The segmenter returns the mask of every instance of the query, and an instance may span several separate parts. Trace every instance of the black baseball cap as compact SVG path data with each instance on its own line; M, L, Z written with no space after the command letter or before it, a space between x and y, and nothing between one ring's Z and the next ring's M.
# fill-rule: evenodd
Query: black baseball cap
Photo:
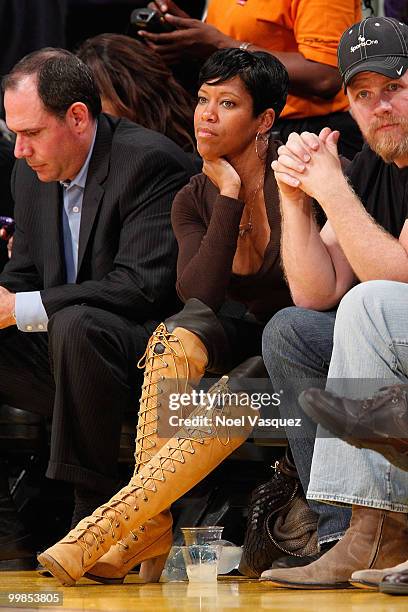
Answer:
M353 25L344 32L340 40L338 48L338 66L344 85L345 91L352 77L363 71L375 72L391 78L398 79L405 73L408 67L408 26L396 19L384 17L369 17Z

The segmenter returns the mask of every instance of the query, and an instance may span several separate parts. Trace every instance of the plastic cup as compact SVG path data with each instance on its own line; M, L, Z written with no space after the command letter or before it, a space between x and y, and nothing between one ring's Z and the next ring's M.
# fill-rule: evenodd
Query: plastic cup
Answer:
M188 577L187 577L183 550L184 546L175 546L173 545L171 549L165 564L161 578L164 582L186 581Z
M220 546L208 544L195 544L183 547L183 552L185 559L185 564L188 578L190 583L213 583L217 581L217 574Z
M220 546L220 556L218 564L218 575L227 574L234 569L238 568L242 555L243 549L226 540L221 540L216 544Z
M204 527L191 527L181 528L186 546L195 545L204 545L212 543L220 540L222 535L223 527L221 526L206 526Z

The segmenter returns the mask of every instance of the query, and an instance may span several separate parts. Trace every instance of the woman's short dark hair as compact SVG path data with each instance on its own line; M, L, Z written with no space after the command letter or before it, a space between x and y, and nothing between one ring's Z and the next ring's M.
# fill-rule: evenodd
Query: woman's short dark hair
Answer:
M199 76L199 88L204 83L211 85L217 85L233 78L239 76L251 97L253 101L253 112L256 117L267 108L273 108L276 120L285 106L288 92L289 78L286 69L280 61L268 52L251 52L237 48L229 48L217 51L208 58L201 70Z
M159 56L141 42L124 35L116 34L101 34L83 42L77 51L77 55L92 69L100 92L113 106L117 115L134 121L150 129L163 133L185 149L194 150L193 111L193 101L180 84L176 82L171 72Z
M37 79L37 92L44 106L48 111L62 119L71 105L76 102L81 102L86 105L91 115L95 118L101 111L101 99L92 72L78 57L66 50L50 47L33 52L21 59L13 68L10 73L3 78L2 83L3 92L9 89L17 89L20 82L25 76L35 75Z

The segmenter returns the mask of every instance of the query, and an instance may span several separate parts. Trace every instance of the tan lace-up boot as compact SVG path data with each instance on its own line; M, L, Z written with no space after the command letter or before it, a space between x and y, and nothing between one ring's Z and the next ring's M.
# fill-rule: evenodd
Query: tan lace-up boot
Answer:
M164 324L160 324L151 337L144 355L137 366L145 369L138 419L135 455L135 464L134 477L150 461L167 440L158 436L158 427L160 403L162 393L163 379L167 379L175 392L186 393L190 388L191 383L198 383L204 374L207 361L207 352L201 340L193 333L182 328L177 328L170 334ZM142 525L131 530L129 534L110 548L106 554L86 573L87 577L98 582L109 584L122 583L129 572L135 565L141 563L139 576L146 582L157 582L160 577L164 564L172 544L172 516L168 508Z
M238 393L240 377L253 377L258 375L263 365L259 358L252 358L230 373L230 387L226 375L208 392L219 399L212 408L207 402L192 412L191 417L201 418L200 424L193 428L183 428L131 479L130 483L90 516L84 519L63 539L40 555L37 559L64 585L71 586L96 563L111 546L149 519L156 516L208 474L245 440L252 428L248 413L248 401L232 405L222 399ZM232 438L228 425L221 424L231 418L240 420L239 434Z
M168 319L157 328L139 365L146 368L142 392L137 434L135 460L135 475L143 465L144 467L167 440L157 435L160 408L165 399L163 386L166 386L166 392L185 393L200 380L203 375L210 355L211 366L223 370L228 367L225 359L228 352L228 342L223 329L214 312L199 300L194 298L188 300L182 310ZM172 543L172 518L168 508L133 531L111 548L87 574L88 578L105 583L121 583L134 565L141 563L139 576L146 582L153 582L159 579L168 552ZM187 416L190 409L185 407L181 416Z

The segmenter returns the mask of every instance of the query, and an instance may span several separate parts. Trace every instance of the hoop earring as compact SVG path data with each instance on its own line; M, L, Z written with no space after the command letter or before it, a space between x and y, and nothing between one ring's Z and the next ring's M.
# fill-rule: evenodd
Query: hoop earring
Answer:
M258 131L255 138L255 150L258 157L261 161L265 161L267 156L267 151L269 143L269 132L265 133L261 133Z

